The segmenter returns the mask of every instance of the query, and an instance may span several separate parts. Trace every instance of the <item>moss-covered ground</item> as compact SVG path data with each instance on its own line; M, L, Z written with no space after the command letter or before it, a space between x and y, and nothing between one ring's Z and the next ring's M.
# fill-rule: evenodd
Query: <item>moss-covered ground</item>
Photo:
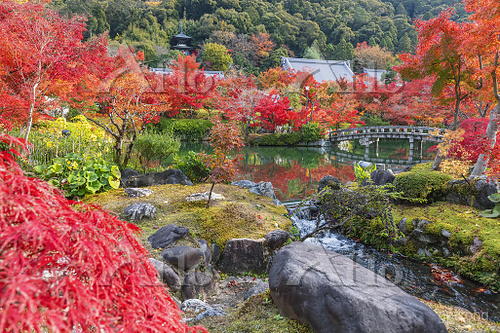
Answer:
M399 221L406 216L406 228L410 233L413 229L412 220L417 219L425 219L432 222L425 227L425 233L440 237L443 229L451 233L448 243L454 255L447 257L437 255L436 260L445 265L452 268L458 273L496 289L500 289L500 277L498 273L500 269L500 218L484 218L479 215L479 210L470 207L442 202L437 202L431 205L421 206L414 206L396 205L393 210L395 220ZM468 249L476 237L483 243L480 249L474 254L470 254ZM412 249L410 243L402 250L408 255L415 255L414 249Z
M126 207L137 202L151 203L158 210L154 219L144 219L134 223L142 229L141 237L145 246L150 250L147 238L160 228L171 223L189 228L192 236L215 243L223 250L227 239L238 238L261 238L270 231L280 229L289 230L292 222L284 216L287 212L283 206L276 206L270 198L254 194L245 189L230 185L218 184L214 187L214 193L223 195L226 200L212 200L209 209L205 208L207 201L189 202L185 198L192 194L210 191L210 184L201 184L193 186L173 185L165 185L148 187L155 193L147 197L137 198L128 198L123 189L116 190L84 198L86 203L97 204L121 217L119 218L125 219L123 212Z

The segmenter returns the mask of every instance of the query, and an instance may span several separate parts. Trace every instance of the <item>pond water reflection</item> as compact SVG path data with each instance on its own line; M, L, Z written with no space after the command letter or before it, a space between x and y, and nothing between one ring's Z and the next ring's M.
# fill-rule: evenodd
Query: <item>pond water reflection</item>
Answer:
M264 181L269 181L273 184L278 199L282 201L300 200L316 191L319 180L327 174L336 177L344 183L355 179L353 165L361 160L368 161L380 165L380 167L400 171L409 165L428 161L433 159L433 154L426 151L432 143L424 144L423 150L415 150L410 158L409 141L395 140L379 142L378 150L372 144L367 155L365 147L356 142L344 146L344 150L330 147L246 147L241 151L242 159L239 165L238 179L247 179L255 182ZM202 144L184 143L181 148L179 155L183 155L190 151L199 152L203 150L210 153L210 147Z

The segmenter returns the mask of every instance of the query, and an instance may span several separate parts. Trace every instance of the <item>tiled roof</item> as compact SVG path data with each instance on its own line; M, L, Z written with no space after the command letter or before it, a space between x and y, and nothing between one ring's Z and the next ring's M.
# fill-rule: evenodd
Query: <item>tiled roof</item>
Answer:
M348 81L352 81L355 75L352 71L350 67L349 61L326 60L322 60L298 58L294 58L282 57L281 62L281 67L285 70L308 71L312 73L317 82L331 81L335 81L341 78L341 77L347 79Z

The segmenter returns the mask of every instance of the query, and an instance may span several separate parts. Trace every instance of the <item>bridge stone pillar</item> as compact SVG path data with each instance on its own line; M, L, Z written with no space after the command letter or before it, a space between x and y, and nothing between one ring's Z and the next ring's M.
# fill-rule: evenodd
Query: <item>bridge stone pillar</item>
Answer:
M414 141L413 137L410 137L409 140L410 143L409 158L408 157L409 162L412 162L413 158L414 150Z

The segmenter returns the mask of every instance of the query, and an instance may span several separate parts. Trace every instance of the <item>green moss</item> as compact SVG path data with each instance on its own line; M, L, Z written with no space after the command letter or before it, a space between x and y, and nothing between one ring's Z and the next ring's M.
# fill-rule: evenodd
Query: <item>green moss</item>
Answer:
M197 323L207 328L211 332L215 333L230 332L246 333L283 332L310 333L314 332L306 325L298 322L292 319L282 316L273 301L268 290L267 292L251 297L237 309L228 312L227 316L221 317L211 317L203 320Z
M425 234L441 237L442 228L451 233L447 244L454 254L448 258L439 256L434 258L446 266L451 267L459 273L496 289L500 289L500 282L498 278L500 263L500 223L498 219L483 218L478 214L479 210L470 207L442 202L425 206L409 206L401 205L394 207L393 212L397 221L406 217L407 234L413 230L412 222L416 219L425 219L432 222L425 227ZM468 249L476 237L483 243L481 249L473 255L469 254ZM415 250L410 243L400 249L407 255L415 255Z
M188 227L195 238L202 238L210 242L215 242L222 250L227 240L233 238L260 238L270 231L278 229L288 230L292 222L284 216L287 212L283 206L275 206L271 198L257 195L236 186L219 184L214 187L214 192L222 195L227 199L222 201L217 200L212 201L210 209L205 208L207 201L187 202L185 198L194 193L208 192L211 184L201 184L196 186L166 185L149 187L154 193L148 197L138 198L128 198L123 189L108 192L86 198L84 202L97 204L125 219L123 211L126 207L136 202L147 202L156 207L157 213L154 219L135 222L142 230L141 240L154 256L157 252L150 248L146 239L160 228L171 223L182 226Z
M399 174L394 181L395 191L397 192L401 192L403 197L407 200L415 202L433 202L442 199L446 192L446 184L453 178L446 174L436 171L429 170L423 167L421 169L417 168L414 168L408 172L404 172Z

